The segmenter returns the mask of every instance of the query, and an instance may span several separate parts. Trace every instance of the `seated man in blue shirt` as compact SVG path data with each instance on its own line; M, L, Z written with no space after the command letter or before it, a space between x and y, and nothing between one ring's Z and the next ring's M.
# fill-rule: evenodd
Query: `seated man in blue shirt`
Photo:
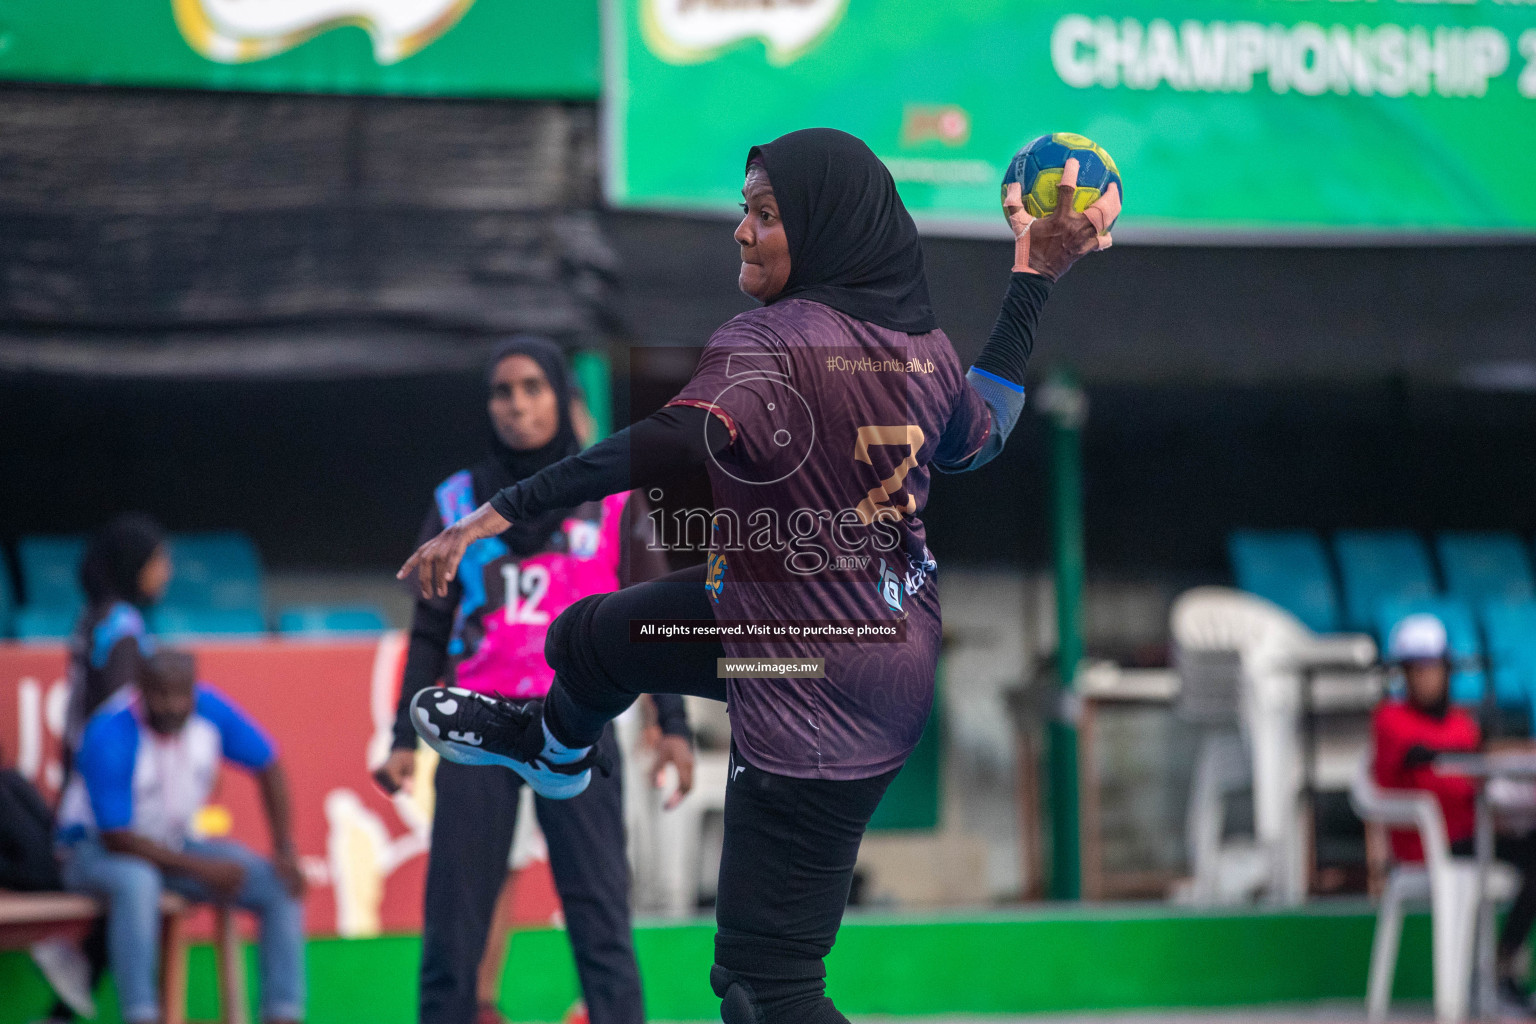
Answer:
M65 853L62 877L69 888L102 896L108 903L108 951L126 1024L150 1024L163 1018L157 992L160 895L166 889L196 901L234 904L258 914L261 923L260 990L264 1021L279 1024L302 1020L304 1003L302 879L291 839L288 790L273 743L248 716L212 688L196 681L194 658L184 652L162 649L147 661L137 692L125 691L106 703L87 723L74 772L59 805L59 839ZM276 853L270 862L232 842L194 839L191 823L210 795L222 759L253 772L259 783Z

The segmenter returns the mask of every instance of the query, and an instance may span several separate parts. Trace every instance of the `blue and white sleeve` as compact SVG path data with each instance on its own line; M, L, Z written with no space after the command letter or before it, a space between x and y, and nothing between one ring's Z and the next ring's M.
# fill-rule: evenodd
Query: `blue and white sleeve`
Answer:
M238 765L254 771L259 771L269 766L276 757L275 744L262 728L235 704L212 688L198 683L196 699L196 712L215 726L220 734L223 756Z
M76 757L76 767L85 786L96 828L101 831L112 831L130 828L133 818L133 781L139 737L137 722L130 711L125 709L99 714L92 718L84 731L80 750Z
M134 641L146 656L154 652L154 640L147 632L141 612L128 602L117 602L101 620L91 632L89 660L91 667L99 671L107 668L112 655L120 643L126 640Z
M966 374L967 385L981 397L991 414L991 429L985 442L966 465L955 471L970 471L987 464L1001 452L1025 405L1025 389L1022 383L1017 384L974 366Z

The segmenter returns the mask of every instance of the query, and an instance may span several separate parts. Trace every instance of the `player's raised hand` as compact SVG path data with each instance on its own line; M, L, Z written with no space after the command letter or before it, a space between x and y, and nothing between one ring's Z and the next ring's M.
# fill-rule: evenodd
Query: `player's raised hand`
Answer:
M446 596L449 584L456 575L459 564L467 547L476 540L497 536L511 525L486 502L469 515L450 526L417 549L397 573L397 578L404 580L414 572L417 576L421 594L424 599Z
M1002 203L1005 215L1018 243L1022 244L1026 255L1028 246L1028 229L1034 218L1024 206L1021 183L1014 181L1003 186L1002 195Z
M1117 219L1122 209L1122 202L1119 182L1112 182L1109 187L1083 214L1094 223L1098 236L1098 246L1100 250L1109 248L1112 244L1112 238L1108 229Z
M1039 274L1055 281L1081 256L1113 244L1110 235L1100 232L1117 218L1121 205L1118 186L1113 185L1085 212L1077 212L1073 206L1080 164L1076 158L1067 158L1058 188L1055 209L1045 217L1034 218L1025 210L1020 183L1011 183L1004 187L1002 202L1005 215L1016 238L1014 271Z

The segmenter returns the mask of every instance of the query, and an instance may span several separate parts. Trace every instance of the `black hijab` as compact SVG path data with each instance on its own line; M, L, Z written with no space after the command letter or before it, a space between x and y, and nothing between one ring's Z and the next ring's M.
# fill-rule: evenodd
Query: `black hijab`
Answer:
M140 606L148 602L139 590L138 576L153 552L164 542L164 531L153 518L141 513L127 513L114 519L92 536L81 563L80 578L90 605L97 606L117 601L126 601Z
M857 319L907 333L925 333L937 328L928 292L922 251L914 222L904 206L888 169L859 138L829 127L795 131L749 151L747 166L759 159L767 172L787 235L792 267L785 288L770 303L791 297L818 301Z
M487 390L493 385L496 369L503 360L514 355L526 356L538 364L555 395L559 420L556 433L549 443L537 449L525 450L514 449L501 440L493 424L489 424L491 456L472 469L476 500L483 503L498 491L532 475L581 449L570 414L571 389L565 356L557 344L547 338L520 334L502 343L494 350L486 371ZM515 556L533 555L544 548L550 536L569 513L569 509L554 509L532 520L516 522L500 536Z

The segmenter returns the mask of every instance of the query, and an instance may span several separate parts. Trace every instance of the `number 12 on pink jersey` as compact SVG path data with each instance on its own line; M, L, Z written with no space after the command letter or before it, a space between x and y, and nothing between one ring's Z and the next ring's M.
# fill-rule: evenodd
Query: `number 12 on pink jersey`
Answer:
M516 563L507 563L501 567L505 598L504 619L507 624L546 625L550 622L549 612L540 609L539 605L548 592L550 580L548 568L538 564L523 566Z

